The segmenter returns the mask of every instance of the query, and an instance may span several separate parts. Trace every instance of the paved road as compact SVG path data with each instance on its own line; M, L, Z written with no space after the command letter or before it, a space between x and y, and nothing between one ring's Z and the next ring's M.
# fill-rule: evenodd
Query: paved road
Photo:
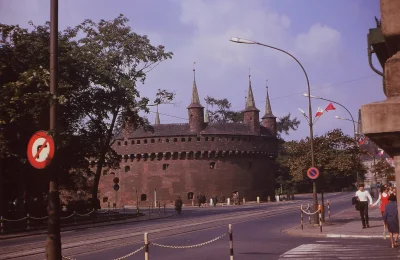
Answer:
M64 254L78 260L85 259L112 259L123 256L143 246L143 233L148 231L151 242L168 245L191 245L201 243L219 236L227 232L229 223L233 223L234 235L234 247L236 259L279 259L280 256L285 257L284 253L305 244L317 243L315 238L304 238L292 237L279 233L282 229L297 225L299 221L299 204L304 204L311 201L311 195L297 196L295 201L255 205L249 205L231 207L185 208L183 215L167 219L132 223L92 229L65 232L62 234ZM151 259L221 259L229 257L228 235L215 242L201 247L186 249L173 249L150 246ZM44 259L43 248L45 237L41 235L0 241L0 259ZM332 214L351 206L349 202L353 192L325 195L331 202ZM142 259L144 253L142 251L128 259Z

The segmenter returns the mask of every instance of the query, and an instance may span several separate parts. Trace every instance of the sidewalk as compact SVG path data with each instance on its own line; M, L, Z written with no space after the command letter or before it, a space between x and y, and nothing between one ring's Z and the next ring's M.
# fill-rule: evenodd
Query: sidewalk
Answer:
M303 214L303 231L301 228L299 215L299 225L280 231L284 233L295 236L316 237L345 238L380 238L384 239L384 228L381 213L378 206L374 208L369 208L369 220L370 228L362 229L362 226L360 218L359 211L357 211L353 208L340 212L328 218L328 214L325 217L326 222L322 226L322 232L320 232L320 227L309 224L307 215ZM389 234L386 229L386 238L388 238Z

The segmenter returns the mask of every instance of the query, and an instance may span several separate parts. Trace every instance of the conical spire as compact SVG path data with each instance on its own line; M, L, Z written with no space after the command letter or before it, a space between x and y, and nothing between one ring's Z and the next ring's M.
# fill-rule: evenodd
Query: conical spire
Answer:
M358 114L357 129L357 134L360 135L362 134L362 128L361 113L361 109L359 109Z
M160 120L158 108L158 106L157 104L157 108L155 120L155 125L159 125L160 124Z
M205 120L204 120L207 124L209 121L209 117L208 104L206 106Z
M203 107L200 103L199 95L198 92L196 82L195 73L195 69L193 65L193 77L194 75L192 91L191 103L188 108L195 107ZM195 65L195 62L194 63Z
M251 76L249 72L249 84L247 100L246 105L246 111L253 110L258 110L255 105L255 103L252 89L251 82Z
M272 112L269 96L268 89L268 84L266 87L266 100L265 113L263 117L262 118L262 119L270 117L275 117Z

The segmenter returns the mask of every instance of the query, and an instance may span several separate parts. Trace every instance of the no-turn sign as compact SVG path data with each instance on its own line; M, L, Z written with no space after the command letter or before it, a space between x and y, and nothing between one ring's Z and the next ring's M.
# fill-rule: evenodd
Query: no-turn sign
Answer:
M38 169L42 169L47 167L53 159L55 151L55 146L53 138L47 132L43 131L38 131L32 136L28 144L27 151L27 156L29 161L32 166Z

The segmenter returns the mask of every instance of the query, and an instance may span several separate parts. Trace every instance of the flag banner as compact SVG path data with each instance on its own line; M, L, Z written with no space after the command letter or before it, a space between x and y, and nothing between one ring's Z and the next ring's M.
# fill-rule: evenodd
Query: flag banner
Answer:
M394 167L394 163L393 158L386 158L386 161L393 167Z
M358 136L358 140L357 140L359 145L365 145L369 143L368 141L368 137L365 136L361 134Z
M327 111L331 110L336 110L336 109L333 105L332 103L329 103L327 107L326 106L325 111L329 112Z
M323 110L319 107L315 115L315 117L320 117L324 112L324 110Z
M383 155L384 151L383 149L378 148L378 155L381 156Z

